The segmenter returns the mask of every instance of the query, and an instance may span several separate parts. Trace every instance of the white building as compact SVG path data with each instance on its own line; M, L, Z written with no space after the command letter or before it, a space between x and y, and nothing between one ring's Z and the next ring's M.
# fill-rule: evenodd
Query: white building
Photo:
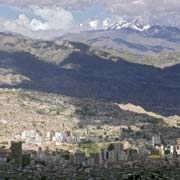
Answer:
M161 138L161 136L153 136L152 139L152 144L154 148L156 145L160 145L162 143Z
M40 134L35 130L26 130L28 131L24 131L21 135L22 140L24 140L26 145L32 144L41 145L42 141L42 138Z

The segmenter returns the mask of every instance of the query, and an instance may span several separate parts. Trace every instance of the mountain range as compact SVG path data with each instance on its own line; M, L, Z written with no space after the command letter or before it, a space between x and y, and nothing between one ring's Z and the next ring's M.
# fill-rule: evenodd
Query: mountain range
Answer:
M68 33L58 38L62 40L67 40L85 43L91 45L106 48L111 48L119 50L128 51L137 54L147 54L166 52L178 52L180 48L180 28L176 27L156 25L151 25L145 24L140 20L136 20L132 22L124 21L119 21L110 26L105 29L85 31L82 31L78 33Z
M146 24L142 21L144 20L138 19L135 20L130 22L123 20L121 20L117 22L112 25L111 25L106 29L109 30L119 30L124 28L128 28L133 29L139 31L144 31L150 28L151 26L148 24Z
M180 68L179 64L180 60L178 53L149 55L135 55L125 51L120 51L112 49L108 49L92 46L78 42L66 41L58 40L52 41L34 40L20 36L0 33L0 38L0 87L5 88L18 89L18 88L58 94L79 98L87 98L123 104L127 104L129 103L140 106L146 110L166 116L175 115L180 115L180 88L179 84L180 80Z

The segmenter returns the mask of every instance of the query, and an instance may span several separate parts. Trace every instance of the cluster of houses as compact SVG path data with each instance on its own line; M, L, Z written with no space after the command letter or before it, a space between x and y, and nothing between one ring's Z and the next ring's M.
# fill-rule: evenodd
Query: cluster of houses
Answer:
M54 151L42 149L41 147L36 151L30 151L23 154L22 146L23 142L11 142L9 157L14 160L18 164L23 164L23 158L25 158L25 161L32 165L34 161L36 162L53 163L53 165L58 164L65 165L86 166L84 167L106 165L112 163L116 163L124 161L141 160L142 156L140 154L141 150L137 149L125 149L123 143L119 142L114 142L110 143L106 148L102 148L99 152L95 151L88 155L87 153L80 148L76 148L73 152L65 151ZM165 145L162 140L161 136L152 136L152 142L151 149L147 150L146 158L153 159L174 159L180 157L180 138L175 145ZM67 139L70 135L68 131L63 134L57 134L52 137L52 141L56 141L60 143L67 142ZM34 137L30 137L34 132L26 132L22 133L23 138L28 142L25 143L33 143L27 138L38 138L33 141L40 143L39 138L36 133ZM145 159L145 153L144 156Z
M23 151L23 142L19 141L11 141L9 150L8 148L5 156L2 160L1 155L2 155L0 150L0 167L4 167L7 165L8 168L13 167L12 169L18 169L17 174L21 169L21 172L29 172L33 176L32 171L37 175L44 173L45 177L50 177L50 174L47 172L52 172L56 175L61 174L71 177L68 180L75 176L79 177L79 171L82 176L86 176L87 177L82 179L91 179L88 177L93 177L96 173L95 169L102 172L107 175L106 172L108 168L112 167L111 170L115 167L115 172L111 178L115 176L117 171L117 167L123 167L123 173L129 177L128 170L127 173L125 167L134 167L135 164L137 167L142 168L144 164L140 156L140 150L136 149L125 149L123 142L114 142L108 143L108 146L104 147L97 152L96 150L89 155L79 147L78 147L72 151L68 151L55 149L57 150L46 149L39 147L37 151ZM179 138L176 145L164 145L162 140L160 136L155 136L152 138L151 151L150 149L147 157L151 159L155 158L157 160L158 156L162 160L156 161L150 161L146 159L147 164L146 165L151 168L151 162L160 162L163 166L164 157L174 158L178 159L178 155L180 156L178 147L180 146L180 140ZM8 170L9 174L13 171ZM176 160L171 162L177 162ZM157 166L158 168L161 164ZM150 173L150 178L152 175ZM128 179L127 177L123 179ZM156 165L155 163L152 165Z
M125 148L124 143L117 141L108 142L107 146L101 148L101 150L92 152L88 155L81 147L76 145L91 142L97 143L102 141L98 137L90 136L83 137L76 133L72 136L71 131L57 132L48 132L43 135L39 132L35 130L27 130L17 137L15 142L11 142L9 155L2 155L0 152L0 162L6 162L7 158L9 157L19 164L24 164L23 161L24 157L26 164L33 164L33 162L41 162L59 164L65 165L90 166L95 166L106 165L110 163L115 163L123 161L129 161L147 159L178 159L180 156L180 138L176 141L172 142L168 141L164 141L161 136L153 136L151 141L148 147L144 146L143 147ZM77 148L70 151L46 150L43 148L46 143L54 143L57 145L63 145L64 143L75 144ZM39 149L35 151L31 151L24 153L22 149L22 143L30 147L35 144Z
M164 141L162 137L160 136L153 136L152 139L152 143L153 149L151 151L149 156L147 157L154 158L159 158L174 159L178 159L176 158L180 157L180 138L177 139L177 141L173 141L169 142L170 141Z
M107 164L111 163L115 163L119 161L123 161L127 160L128 156L125 152L123 148L123 144L121 143L112 143L106 148L101 149L100 152L95 152L88 155L82 149L78 148L73 152L69 153L68 152L60 153L56 152L52 153L48 153L41 150L38 152L36 158L40 161L44 161L49 162L50 158L52 160L50 161L56 163L54 162L60 163L60 161L62 165L69 164L77 166L82 166L86 167L93 166L98 166Z
M48 132L44 135L41 133L35 130L27 130L22 133L18 138L26 144L24 145L30 145L34 144L35 145L40 146L43 144L53 143L57 145L64 144L62 143L75 144L89 142L96 142L94 143L102 142L103 140L96 136L89 136L91 135L82 136L78 133L74 133L73 137L71 131L57 132ZM174 158L180 156L180 139L177 140L177 143L175 140L174 142L164 141L160 135L157 135L152 137L152 141L151 142L152 148L150 149L145 149L144 154L143 156L147 156L151 158ZM139 149L138 152L142 152L142 149Z
M57 151L45 150L41 148L38 149L38 151L27 151L23 152L22 146L23 142L20 142L12 141L9 149L6 154L6 158L4 155L3 160L0 154L0 164L4 163L9 161L10 162L18 166L19 167L21 167L25 165L29 165L44 164L49 165L47 164L52 164L53 166L58 165L66 166L69 165L88 167L103 165L111 163L115 163L119 161L123 161L128 160L128 155L124 150L123 144L121 143L112 143L106 148L101 149L100 152L95 152L88 155L80 148L75 149L73 152L65 151Z
M21 133L21 135L17 135L16 138L18 140L24 141L25 145L30 145L34 144L35 145L40 146L43 144L53 143L57 145L59 145L65 143L72 144L76 144L86 142L100 142L103 140L96 136L86 135L88 136L82 136L78 133L74 133L76 134L72 135L71 131L55 132L53 131L45 133L42 133L36 130L26 130Z

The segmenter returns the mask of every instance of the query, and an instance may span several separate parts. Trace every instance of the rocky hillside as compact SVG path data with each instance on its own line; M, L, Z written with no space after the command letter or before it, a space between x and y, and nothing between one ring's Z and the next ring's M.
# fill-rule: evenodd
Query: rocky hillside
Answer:
M146 110L166 116L175 115L180 115L180 73L179 56L175 54L148 56L133 55L125 52L120 52L115 50L96 48L80 43L65 41L37 41L18 36L14 36L6 34L0 34L0 88L20 88L28 90L34 90L42 92L53 93L79 98L86 98L114 102L122 104L126 104L131 103L140 106ZM173 57L173 63L171 60Z
M88 128L91 133L97 136L103 136L104 132L108 136L118 137L122 139L129 138L150 140L153 135L163 133L165 138L177 138L179 133L179 129L168 126L163 119L150 116L145 114L141 114L121 109L118 104L88 99L80 99L63 96L56 94L45 93L19 89L14 89L10 90L6 89L0 89L0 109L1 107L0 116L0 136L10 137L21 133L25 129L36 129L41 132L56 131L60 131L64 128L70 130L86 132Z

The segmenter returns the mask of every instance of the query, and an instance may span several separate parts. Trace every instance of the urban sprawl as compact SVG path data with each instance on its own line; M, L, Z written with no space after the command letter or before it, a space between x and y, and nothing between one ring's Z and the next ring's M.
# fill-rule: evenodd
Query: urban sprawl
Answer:
M50 132L42 133L36 130L26 130L20 134L16 135L13 139L9 140L2 138L0 142L0 179L42 179L87 180L101 180L138 179L176 179L180 178L180 139L174 140L164 140L161 135L154 135L151 140L145 144L137 147L133 146L126 140L121 141L116 138L105 138L93 136L88 132L82 136L81 133L68 131L65 130L61 132Z

